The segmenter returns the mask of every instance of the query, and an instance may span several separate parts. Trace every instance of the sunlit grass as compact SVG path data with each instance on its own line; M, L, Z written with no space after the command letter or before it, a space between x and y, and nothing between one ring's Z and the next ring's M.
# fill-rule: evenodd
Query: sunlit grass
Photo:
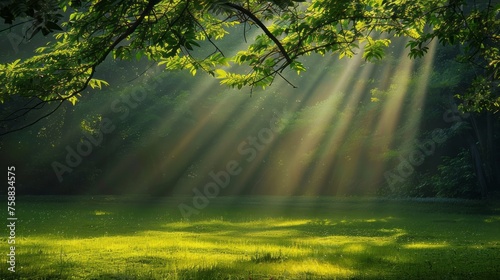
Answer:
M16 274L8 273L6 264L2 264L1 279L336 279L463 279L493 279L500 274L500 264L494 261L500 257L500 214L491 207L473 203L455 203L403 202L355 199L250 197L246 198L216 198L200 215L188 220L182 219L176 208L180 201L175 199L156 200L144 199L65 198L56 197L39 201L35 198L24 199L19 205L19 218L16 240ZM7 252L7 238L3 238L0 250Z

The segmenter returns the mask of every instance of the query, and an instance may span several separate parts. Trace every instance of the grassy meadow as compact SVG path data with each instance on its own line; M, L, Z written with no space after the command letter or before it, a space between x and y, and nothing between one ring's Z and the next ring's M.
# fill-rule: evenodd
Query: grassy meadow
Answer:
M1 264L0 279L237 279L500 279L500 206L498 202L483 202L424 200L392 200L349 198L344 199L301 197L224 197L212 199L207 207L188 220L182 218L177 205L184 200L171 198L154 199L131 197L50 197L18 197L16 204L16 273L9 272L6 261ZM5 260L10 247L7 243L8 231L4 229L0 247Z

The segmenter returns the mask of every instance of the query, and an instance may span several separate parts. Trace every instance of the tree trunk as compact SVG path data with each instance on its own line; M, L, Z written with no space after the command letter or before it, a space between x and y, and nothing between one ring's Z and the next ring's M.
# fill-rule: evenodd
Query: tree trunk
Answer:
M471 158L472 156L473 165L477 180L478 180L479 191L480 191L482 198L486 198L488 191L488 185L487 180L488 182L486 175L484 171L484 167L478 147L477 143L473 140L472 140L470 144Z
M487 198L488 194L497 189L500 182L500 170L498 162L498 158L497 148L494 143L495 135L494 116L490 111L481 116L478 117L471 115L471 122L474 132L472 136L469 140L474 169L476 174L480 191L483 198ZM476 120L481 117L480 121Z
M490 185L489 191L497 191L500 185L500 169L498 156L498 149L495 144L495 123L494 116L491 112L487 112L487 123L486 146L486 165L490 176L489 187Z

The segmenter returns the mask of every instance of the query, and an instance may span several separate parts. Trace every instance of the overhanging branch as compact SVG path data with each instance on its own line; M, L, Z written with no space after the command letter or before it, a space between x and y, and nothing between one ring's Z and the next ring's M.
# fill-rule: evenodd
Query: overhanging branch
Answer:
M281 43L269 30L262 22L260 19L259 19L250 11L241 6L231 3L225 3L224 5L239 11L243 13L255 22L264 32L276 45L281 53L287 61L287 65L292 63L293 61L288 54Z
M114 40L112 44L108 46L102 54L89 68L91 72L86 79L83 85L78 89L69 95L63 97L40 101L35 107L30 108L23 108L16 111L21 111L25 109L29 110L21 115L22 117L33 109L44 103L48 103L56 101L60 101L56 108L40 117L34 121L28 124L15 129L0 133L0 137L1 136L15 132L26 128L34 125L43 119L51 115L58 109L59 109L63 102L76 95L82 92L87 87L95 72L95 68L105 60L108 55L121 41L125 40L128 36L132 34L142 22L147 15L152 11L154 7L159 1L155 0L150 0L145 8L135 22L123 33L119 37ZM16 116L15 119L19 118L20 116Z

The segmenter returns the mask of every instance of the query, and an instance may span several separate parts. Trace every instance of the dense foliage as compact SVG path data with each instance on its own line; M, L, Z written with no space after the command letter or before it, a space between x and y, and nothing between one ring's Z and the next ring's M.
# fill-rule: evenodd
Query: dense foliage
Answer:
M154 162L167 154L161 154L161 137L177 135L166 142L175 144L185 132L196 127L197 115L187 101L195 89L183 84L189 78L178 73L160 76L161 82L151 84L149 75L142 75L146 84L139 92L155 92L145 100L133 95L138 89L109 73L118 69L129 70L132 64L122 65L122 60L136 60L135 65L145 66L148 61L171 70L187 69L192 76L207 73L230 87L268 88L279 81L295 87L295 72L300 75L309 68L307 62L314 54L353 58L359 52L366 61L391 60L398 37L402 37L409 57L413 59L424 58L435 40L443 46L437 58L422 123L398 127L396 143L400 143L413 131L418 131L416 138L424 142L435 128L447 124L445 130L449 151L433 154L433 163L415 168L418 174L428 174L429 180L417 186L432 186L414 194L414 185L400 195L484 196L499 186L498 118L495 113L499 108L499 5L489 1L398 1L361 0L353 1L321 0L228 1L214 0L163 1L119 0L115 1L8 1L0 5L0 16L12 27L27 21L28 27L23 30L25 39L31 39L37 53L21 52L3 56L0 71L2 112L1 135L20 130L24 138L32 140L16 143L15 137L5 137L3 149L10 149L12 159L37 154L30 163L32 169L44 174L47 158L58 159L67 156L66 144L87 139L85 134L100 140L101 124L112 115L118 114L128 121L119 126L115 123L107 128L115 132L101 140L116 147L91 156L95 164L83 164L77 168L57 166L62 173L82 174L73 178L73 191L61 186L61 192L77 192L78 185L87 185L111 170L110 162L123 160L122 155L141 147L144 137L151 136L151 145L137 156L146 162ZM297 157L305 170L304 177L316 178L315 167L340 164L361 149L354 144L374 131L367 120L370 116L381 115L387 108L381 104L397 92L397 87L369 84L382 76L375 75L359 81L371 85L356 106L346 103L343 117L353 118L353 130L340 146L329 147L325 145L314 151L303 149L303 158ZM304 130L304 126L315 124L309 112L326 110L336 97L316 104L292 109L283 116L283 132L295 137L302 133L325 134L339 124L333 122L321 132ZM385 166L386 170L399 164L399 156L407 154L413 148L394 144L382 136L360 150L367 152L358 160ZM366 172L366 178L343 177L342 170L323 175L313 184L355 186L369 183L382 185L385 178ZM194 154L178 162L171 168L161 184L172 185L182 181L197 165ZM452 190L450 177L461 173L460 182L468 182L464 190ZM279 163L284 151L277 148L263 162ZM159 117L180 120L175 127L160 126ZM88 95L109 85L115 96ZM279 108L290 106L285 98L276 97L271 103ZM410 182L397 174L386 174L389 182ZM337 76L344 70L333 67L321 75ZM413 118L408 101L403 110L408 121ZM147 112L132 110L139 99ZM201 152L208 148L215 138L208 143L197 143ZM272 170L293 175L293 170L283 167ZM415 78L409 84L417 92L419 79ZM46 185L57 185L57 177L47 180ZM40 35L53 36L43 44ZM215 106L220 100L216 98L206 102ZM141 70L136 66L132 71L141 77ZM109 111L101 104L115 104ZM461 152L463 148L469 150L470 158ZM443 123L443 111L450 112ZM265 166L256 169L265 174ZM7 27L1 30L7 34L11 29ZM42 176L33 172L33 179ZM463 112L471 112L465 119ZM270 115L259 115L263 120ZM141 119L130 118L139 114ZM312 183L304 178L303 184ZM456 171L461 166L467 170Z
M156 1L123 0L119 1L63 1L56 7L54 1L48 1L43 7L30 1L15 3L2 7L2 13L7 22L12 22L16 16L29 15L35 20L30 37L40 30L45 34L62 29L54 35L57 40L37 49L38 54L25 60L15 59L9 63L0 65L0 80L5 86L0 93L0 101L10 100L14 95L35 98L43 102L67 100L74 103L87 86L100 87L107 82L94 78L97 67L111 54L115 60L146 56L169 69L189 69L194 75L199 69L221 79L221 83L238 87L249 85L267 86L287 67L299 72L305 70L298 58L311 53L336 53L350 58L362 45L365 59L381 59L393 36L409 36L410 57L421 57L427 52L429 42L435 38L445 45L464 44L463 58L482 65L485 73L475 78L470 90L462 94L469 109L476 110L497 108L498 64L499 60L498 7L489 2L464 6L465 1L394 1L364 0L352 1L320 0L303 2L290 0L229 2L220 0L198 1ZM253 37L251 43L229 56L216 43L230 32L239 32L245 37L248 29L256 25L264 32ZM66 12L69 18L58 25L61 14L53 14L57 7ZM236 72L226 70L228 65L244 65L251 71L238 68ZM243 25L243 30L233 27Z

